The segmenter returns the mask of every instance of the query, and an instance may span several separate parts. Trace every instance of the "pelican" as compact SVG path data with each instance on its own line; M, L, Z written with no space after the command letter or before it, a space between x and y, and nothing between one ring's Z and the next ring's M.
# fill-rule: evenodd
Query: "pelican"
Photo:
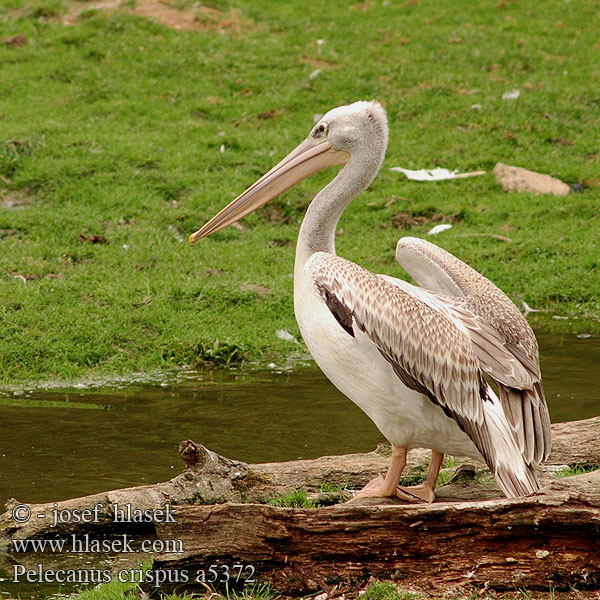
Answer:
M550 453L550 421L543 393L536 338L525 319L506 295L490 281L445 250L421 239L401 238L396 249L396 258L421 287L396 278L372 273L335 253L335 231L342 213L353 198L370 185L382 165L388 141L387 113L379 103L362 101L332 109L320 119L300 145L190 237L190 244L237 221L309 176L329 166L343 166L332 181L319 192L308 207L299 231L294 268L294 309L301 334L315 361L335 386L365 412L392 445L392 458L387 474L370 481L355 497L398 497L414 501L434 501L437 476L445 453L484 460L506 497L530 495L539 489L536 468ZM431 448L432 456L424 484L407 488L398 486L410 448ZM498 392L489 384L492 379Z

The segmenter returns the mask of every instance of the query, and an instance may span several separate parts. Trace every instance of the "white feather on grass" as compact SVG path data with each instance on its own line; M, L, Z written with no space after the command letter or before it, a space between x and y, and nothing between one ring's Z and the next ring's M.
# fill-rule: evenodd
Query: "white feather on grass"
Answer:
M450 224L441 224L434 226L432 229L427 232L427 235L436 235L451 228L453 226Z
M298 342L294 336L288 331L284 329L278 329L276 332L276 336L280 339L298 344Z
M416 181L437 181L451 179L471 177L485 174L485 171L479 171L467 173L458 173L458 170L451 171L447 169L443 168L411 170L400 167L392 167L389 171L402 172L408 179Z
M529 313L542 312L541 309L535 309L531 307L524 301L522 301L523 311L524 316L527 316Z
M502 100L506 101L509 100L515 100L519 98L520 94L520 90L518 89L512 89L512 90L505 92L502 96Z

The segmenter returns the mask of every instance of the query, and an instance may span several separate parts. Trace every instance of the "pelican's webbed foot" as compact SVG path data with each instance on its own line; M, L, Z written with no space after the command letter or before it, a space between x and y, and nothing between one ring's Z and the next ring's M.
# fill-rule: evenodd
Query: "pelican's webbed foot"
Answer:
M403 498L398 494L402 494L413 498L413 502L417 499L427 503L431 503L435 501L436 498L433 486L426 483L423 484L407 487L398 486L397 491L398 497Z
M351 502L357 501L366 498L382 498L395 497L411 503L419 502L432 503L435 499L435 488L443 457L441 452L433 450L425 482L419 485L407 487L397 486L406 464L407 448L392 445L392 460L385 479L381 475L370 481L367 485L357 492Z
M387 473L384 479L381 475L370 481L367 485L357 492L354 498L351 502L367 498L381 498L396 497L409 502L416 502L421 501L419 497L398 487L398 484L406 463L407 448L392 445L392 459Z

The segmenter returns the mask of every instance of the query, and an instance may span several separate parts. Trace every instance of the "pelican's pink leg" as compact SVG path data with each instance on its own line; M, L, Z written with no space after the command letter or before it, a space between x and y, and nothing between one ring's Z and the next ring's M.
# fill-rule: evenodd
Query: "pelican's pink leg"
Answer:
M435 494L434 492L441 465L443 460L444 454L438 451L432 449L432 456L429 464L427 476L425 482L417 486L403 487L399 487L398 490L412 496L415 496L426 502L430 503L435 500Z
M392 443L392 459L389 468L385 477L379 476L371 481L363 488L356 493L354 500L372 497L380 498L389 497L397 497L414 502L417 498L409 494L405 494L398 486L399 481L406 464L407 452L407 448L397 446Z

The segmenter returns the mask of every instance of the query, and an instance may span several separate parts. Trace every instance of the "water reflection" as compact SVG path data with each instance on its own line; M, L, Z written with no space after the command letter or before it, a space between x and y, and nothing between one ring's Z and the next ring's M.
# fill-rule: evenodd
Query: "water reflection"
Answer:
M12 497L27 502L58 500L128 486L166 480L182 470L176 447L182 439L191 438L224 455L250 462L278 461L332 454L372 450L382 438L372 423L362 412L335 390L317 369L304 369L290 373L263 372L250 374L218 372L204 378L168 387L159 385L131 386L124 389L102 389L36 392L27 398L10 399L14 405L0 404L0 502ZM559 336L538 332L546 392L553 421L572 420L600 415L600 368L600 338L579 339L574 335Z
M579 338L575 335L553 335L543 332L536 332L541 351L540 356L544 385L551 416L553 422L561 422L589 418L600 414L600 336L593 336L589 338Z

